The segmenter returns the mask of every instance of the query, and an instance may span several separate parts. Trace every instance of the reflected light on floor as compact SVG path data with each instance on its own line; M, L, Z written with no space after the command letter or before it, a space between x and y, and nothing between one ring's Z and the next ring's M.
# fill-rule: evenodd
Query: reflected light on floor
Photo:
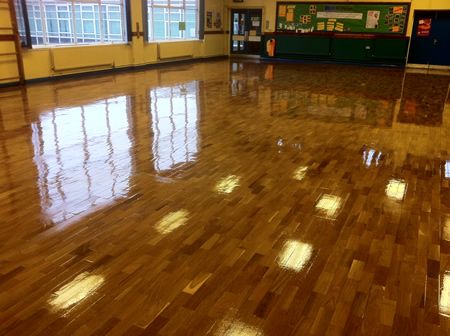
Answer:
M163 217L156 225L155 228L159 233L164 234L170 233L179 227L185 224L188 220L188 216L189 214L187 210L182 209L178 211L172 212Z
M441 286L440 290L439 309L440 314L447 316L450 316L450 272L448 271L447 271L443 274L442 279Z
M220 325L214 335L221 336L261 336L263 335L262 331L258 328L248 324L246 324L238 320L225 320Z
M299 167L294 171L293 177L294 179L299 181L303 180L306 175L308 168L309 167L303 166Z
M281 268L285 268L298 272L302 270L311 258L313 249L311 245L309 244L294 240L289 240L285 242L282 250L279 255L277 260L278 264Z
M385 192L388 197L397 200L403 200L405 196L407 184L404 181L395 179L391 179L387 184Z
M94 294L96 289L102 285L104 281L104 277L99 275L90 275L86 272L82 272L84 273L79 274L76 278L58 290L48 302L51 306L58 310L63 310L69 308L74 305L79 303L83 300Z
M380 152L377 154L375 149L367 148L363 151L363 161L366 167L369 167L374 165L377 166L379 165L379 161L381 157L382 153Z
M130 151L134 140L130 127L131 114L129 100L125 95L79 106L59 108L40 114L39 118L32 124L32 141L34 149L34 160L39 176L38 184L40 193L43 214L55 223L61 223L77 216L85 216L128 196L130 186L129 181L132 173L133 161Z
M323 194L317 203L315 207L322 213L323 213L325 217L333 219L335 219L340 208L342 204L342 198L338 196L327 194Z
M443 240L450 241L450 217L446 217L445 220L442 230L442 238Z
M450 179L450 160L446 160L444 167L444 175L446 179Z
M238 186L239 186L240 179L241 178L235 175L229 175L218 182L215 187L216 192L221 193L230 193Z

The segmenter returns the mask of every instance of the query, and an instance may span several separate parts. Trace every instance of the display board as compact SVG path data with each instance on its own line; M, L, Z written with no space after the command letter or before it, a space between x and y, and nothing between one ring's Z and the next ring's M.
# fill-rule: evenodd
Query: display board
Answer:
M375 33L401 35L406 34L410 3L404 3L328 3L286 2L277 2L277 13L276 32L285 32L309 33L318 32L355 33Z

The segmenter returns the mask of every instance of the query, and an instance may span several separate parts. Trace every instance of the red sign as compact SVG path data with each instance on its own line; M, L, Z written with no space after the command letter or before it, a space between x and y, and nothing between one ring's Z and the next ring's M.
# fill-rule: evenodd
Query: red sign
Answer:
M426 19L419 19L419 22L417 30L417 36L426 37L427 37L430 35L432 18L428 18Z

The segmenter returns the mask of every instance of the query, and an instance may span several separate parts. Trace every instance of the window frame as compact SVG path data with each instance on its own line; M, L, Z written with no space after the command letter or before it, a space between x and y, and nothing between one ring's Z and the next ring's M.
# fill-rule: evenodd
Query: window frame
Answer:
M189 41L199 41L204 39L204 0L196 0L196 7L190 7L186 5L186 0L166 0L167 4L162 5L160 4L154 4L154 0L142 0L142 9L145 42L148 43L182 42ZM164 31L165 38L163 39L155 38L154 33L154 15L153 8L159 8L164 9L164 21L165 33ZM187 36L187 24L186 15L188 10L194 10L196 15L195 26L195 37L191 37ZM183 37L173 37L172 35L170 26L174 23L178 23L180 22L184 22L185 26ZM179 15L181 20L171 23L171 9L180 11ZM171 3L175 1L175 5ZM151 15L150 21L149 19L149 15ZM149 26L149 20L151 23Z
M131 0L122 0L118 3L112 3L107 0L86 1L66 0L56 1L36 0L32 1L22 0L15 0L16 14L18 22L23 22L24 28L19 31L22 43L22 47L32 48L76 47L87 46L121 44L127 44L132 41L131 20L131 8L130 4ZM121 40L112 40L109 35L120 35L118 34L109 34L110 28L109 21L120 22L121 34L120 32ZM94 29L91 39L84 31L84 21L92 21ZM108 20L110 12L108 6L122 8L116 13L120 13L120 18ZM92 19L82 17L83 13L82 6L92 6L92 11L93 15ZM49 20L55 20L57 32L53 31L49 33L48 28ZM58 16L65 11L59 10L61 6L66 6L67 18ZM68 28L68 32L61 32L61 23L65 21ZM78 33L77 24L78 20L82 22L82 31ZM55 12L46 10L45 6L55 6ZM104 26L105 16L107 21L107 26ZM34 32L32 32L31 25L33 21ZM33 13L33 17L28 16L31 11ZM50 12L55 14L52 16L47 15ZM58 38L58 42L50 41ZM64 39L72 40L70 41L60 41ZM39 14L39 17L35 18L35 14ZM36 42L40 38L43 42ZM90 39L93 41L86 41L86 39ZM32 6L29 11L28 6ZM40 24L40 30L37 29ZM33 44L33 38L36 40Z

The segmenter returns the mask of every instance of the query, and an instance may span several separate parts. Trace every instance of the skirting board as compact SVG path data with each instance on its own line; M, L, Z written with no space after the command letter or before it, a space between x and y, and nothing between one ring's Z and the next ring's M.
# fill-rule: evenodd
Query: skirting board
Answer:
M36 83L50 81L78 78L91 76L95 76L101 74L115 73L119 72L134 71L139 71L178 64L187 64L192 63L212 61L218 59L227 59L229 55L217 55L219 56L214 56L193 58L187 59L157 62L135 66L127 66L118 68L114 68L91 71L82 72L76 73L62 74L57 76L46 77L26 80L26 84ZM0 83L0 88L15 86L19 85L19 82Z

